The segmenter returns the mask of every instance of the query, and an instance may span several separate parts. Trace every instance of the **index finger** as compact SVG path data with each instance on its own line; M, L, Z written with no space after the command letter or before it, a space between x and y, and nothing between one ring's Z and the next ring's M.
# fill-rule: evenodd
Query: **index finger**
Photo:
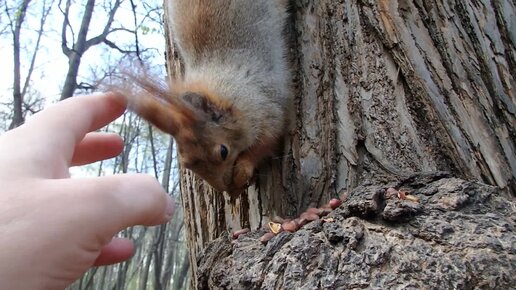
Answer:
M126 105L125 99L120 94L112 93L105 93L99 95L83 96L73 97L58 103L33 116L25 125L25 129L31 131L30 135L34 140L34 144L51 143L51 148L56 149L60 152L64 152L69 160L72 157L74 148L84 137L87 133L98 129L106 125L117 118L125 111Z

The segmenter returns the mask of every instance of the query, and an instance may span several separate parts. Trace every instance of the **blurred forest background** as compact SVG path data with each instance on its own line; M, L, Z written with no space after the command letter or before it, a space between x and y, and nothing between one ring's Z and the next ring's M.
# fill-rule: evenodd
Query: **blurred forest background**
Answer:
M165 77L165 44L162 20L162 0L143 1L125 0L84 0L80 1L64 0L0 0L0 67L2 71L0 82L0 133L20 125L33 114L54 103L67 98L99 92L113 80L112 76L121 68L128 69L136 64L142 65L156 75ZM116 158L70 170L74 177L136 172L154 175L177 201L176 216L169 224L153 228L135 227L123 231L118 235L132 238L136 245L136 253L130 261L121 264L93 269L68 289L185 289L188 284L189 262L185 242L177 172L177 165L173 139L155 130L136 116L128 112L103 130L119 133L127 143L122 154Z

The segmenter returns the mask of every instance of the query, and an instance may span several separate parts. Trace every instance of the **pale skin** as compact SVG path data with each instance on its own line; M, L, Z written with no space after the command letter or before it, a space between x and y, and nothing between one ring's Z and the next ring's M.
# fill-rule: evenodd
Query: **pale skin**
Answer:
M119 231L134 225L157 225L167 222L173 215L173 201L153 177L142 174L127 174L103 177L81 178L70 178L69 168L113 157L119 154L123 147L123 140L116 134L93 132L115 119L125 111L124 99L114 94L103 94L95 96L75 97L57 104L31 117L26 124L0 136L0 289L63 289L82 276L90 267L116 263L129 259L135 248L130 240L113 238Z

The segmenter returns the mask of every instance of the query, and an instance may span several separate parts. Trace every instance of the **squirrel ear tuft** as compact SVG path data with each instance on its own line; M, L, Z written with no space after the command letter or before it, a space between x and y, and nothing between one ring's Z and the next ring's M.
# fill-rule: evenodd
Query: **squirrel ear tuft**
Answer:
M131 97L129 100L129 108L138 115L163 131L174 136L177 134L184 118L182 112L179 112L174 106L155 97L149 94L142 94L137 97Z
M224 111L215 104L206 96L198 93L192 92L185 92L181 97L185 104L196 112L197 117L200 117L199 120L210 121L208 120L219 122L224 115Z

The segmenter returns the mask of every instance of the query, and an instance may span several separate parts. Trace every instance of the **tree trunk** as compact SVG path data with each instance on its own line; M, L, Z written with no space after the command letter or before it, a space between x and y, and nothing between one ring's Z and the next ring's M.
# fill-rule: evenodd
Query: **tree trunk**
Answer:
M515 152L516 124L515 86L516 64L515 3L510 1L442 0L423 1L357 0L341 1L319 0L291 1L291 19L288 34L291 41L290 55L294 73L294 94L296 98L296 124L286 139L284 153L260 168L257 182L238 199L232 200L225 194L215 191L189 171L182 170L181 186L194 288L198 287L198 277L206 277L206 272L199 273L195 264L207 262L201 253L207 244L226 232L243 227L258 228L274 215L296 216L308 207L320 205L332 198L366 185L384 186L404 180L416 172L448 171L453 176L499 186L503 195L514 195L516 191L516 156ZM180 58L169 35L169 72L173 78L181 75ZM349 270L341 269L339 274L350 275ZM377 241L365 245L375 245Z
M111 29L111 25L113 24L115 14L120 6L122 0L115 0L114 2L107 12L108 14L108 19L105 25L104 25L102 33L94 37L88 39L87 37L95 6L95 0L88 0L86 3L81 21L81 25L77 37L71 47L68 47L67 30L69 29L73 30L69 23L71 1L67 0L66 7L63 12L64 21L63 22L61 34L61 45L63 53L68 57L68 71L64 83L60 99L63 100L72 96L78 87L77 80L79 70L82 57L87 50L93 46L103 43L107 44L111 47L120 50L114 43L107 40L107 36L116 29Z
M68 72L67 73L64 84L61 94L61 100L71 97L75 91L77 87L77 78L81 60L83 54L86 50L87 34L89 30L89 26L93 15L93 11L95 6L95 0L88 0L85 6L80 29L76 41L73 45L73 49L69 50L64 49L64 51L69 60ZM66 34L65 28L63 28L63 34ZM64 40L63 47L67 44ZM69 17L68 13L65 17ZM63 36L64 39L67 37Z
M263 230L244 235L232 242L230 235L226 235L209 244L199 259L197 289L433 289L513 289L516 284L516 255L514 251L516 240L514 233L516 212L514 206L494 187L453 178L446 173L415 175L397 182L378 185L359 186L353 190L342 206L323 219L311 222L295 233L283 232L272 238L266 246L257 241ZM403 200L385 190L389 186L402 188L420 199L416 202L408 199Z
M25 21L26 14L29 13L31 0L24 0L19 3L12 4L14 9L14 15L11 15L10 9L6 4L5 11L10 23L13 40L13 107L12 112L13 116L9 128L10 130L24 124L27 111L34 113L38 109L32 107L27 101L27 96L30 99L29 89L37 58L40 48L41 41L44 34L46 20L51 11L54 0L50 0L47 6L47 1L43 1L41 5L41 15L39 19L39 28L35 31L37 34L35 42L33 46L31 54L28 58L28 67L22 66L21 52L29 49L26 44L22 46L22 25ZM25 78L22 84L22 69L24 69Z
M13 43L13 116L11 124L9 126L9 130L17 127L24 123L23 108L23 97L21 83L21 62L20 57L21 51L20 42L21 26L24 21L27 9L29 4L31 0L23 0L21 3L19 8L14 16L14 24L11 20Z

